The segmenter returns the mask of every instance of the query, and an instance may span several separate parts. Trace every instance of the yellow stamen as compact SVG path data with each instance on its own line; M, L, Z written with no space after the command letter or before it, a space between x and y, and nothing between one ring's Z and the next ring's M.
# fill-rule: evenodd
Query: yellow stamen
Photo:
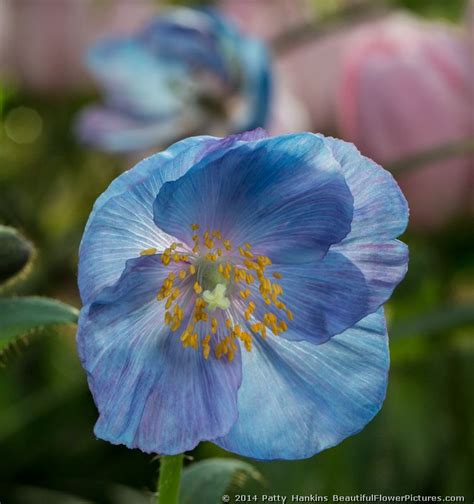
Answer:
M245 289L245 290L239 292L239 295L244 299L245 299L250 295L250 291L249 289Z
M279 272L266 273L267 267L273 264L269 257L252 253L252 245L247 242L237 248L239 258L234 253L230 258L225 257L233 248L231 242L223 238L220 231L209 229L199 233L199 224L192 224L193 253L199 256L196 263L190 264L190 256L182 252L182 243L173 243L163 251L161 259L165 267L171 263L185 263L186 268L168 274L156 295L157 301L165 301L165 322L174 332L180 328L184 318L184 311L179 302L183 289L186 293L192 285L195 297L190 319L191 323L179 334L183 347L197 349L201 348L204 359L208 360L211 350L218 359L226 356L228 361L232 362L240 344L247 352L252 350L254 336L266 339L267 329L277 336L287 330L289 322L294 319L293 313L288 309L283 301L284 291L281 285L275 281L283 277ZM231 302L227 295L228 290L232 294L238 291L238 296L245 301L242 318L248 322L241 326L234 325L231 318L224 319L227 335L219 335L219 317L214 317L210 314L218 308L228 310ZM151 255L157 252L155 248L143 250L140 255ZM202 270L198 280L197 274L203 260L209 263ZM280 319L276 310L281 310L286 316L284 320ZM202 283L215 285L208 290L204 290ZM262 306L268 306L267 311L260 315ZM207 324L196 330L194 324ZM214 283L217 272L220 283ZM193 281L187 281L188 276L195 276ZM180 280L179 287L175 285L175 280ZM250 288L254 283L257 288ZM258 303L256 297L260 298Z
M196 281L193 287L194 290L196 294L201 294L202 292L202 288L198 281Z
M178 298L180 294L180 290L177 286L176 288L174 288L171 294L171 298L174 300Z
M255 278L252 274L248 273L246 273L246 277L245 280L247 284L252 284L254 282Z
M152 255L156 254L157 250L156 248L147 248L149 249L145 249L140 252L140 256Z

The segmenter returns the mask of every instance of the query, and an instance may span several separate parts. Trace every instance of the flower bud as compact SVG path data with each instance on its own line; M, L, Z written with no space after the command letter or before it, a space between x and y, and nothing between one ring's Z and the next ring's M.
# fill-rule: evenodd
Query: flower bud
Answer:
M338 120L342 135L357 145L362 153L385 165L408 156L459 141L473 135L474 126L472 76L468 42L463 33L440 23L423 22L405 15L397 15L368 26L355 34L348 47L344 62L339 99ZM421 228L434 229L465 212L472 198L472 157L465 156L432 162L409 172L400 173L399 181L410 204L412 224Z

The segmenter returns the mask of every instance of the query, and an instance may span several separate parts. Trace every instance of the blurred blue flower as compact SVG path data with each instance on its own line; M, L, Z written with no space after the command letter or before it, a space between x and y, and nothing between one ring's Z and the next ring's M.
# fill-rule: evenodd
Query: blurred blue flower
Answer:
M104 90L104 104L86 107L78 117L77 130L79 138L84 142L104 150L127 152L168 145L173 141L196 133L225 134L244 131L266 125L270 98L270 64L266 48L258 41L243 35L213 11L178 8L160 15L134 37L105 40L92 47L87 56L87 66Z
M390 174L343 141L307 133L268 138L262 129L221 139L207 136L188 138L147 159L117 178L95 203L80 247L79 286L84 305L79 321L78 348L100 416L94 431L99 438L149 452L174 454L191 449L206 439L228 450L257 459L295 459L308 457L361 430L376 415L385 397L389 357L383 306L407 271L408 248L396 238L406 229L408 212L405 199Z

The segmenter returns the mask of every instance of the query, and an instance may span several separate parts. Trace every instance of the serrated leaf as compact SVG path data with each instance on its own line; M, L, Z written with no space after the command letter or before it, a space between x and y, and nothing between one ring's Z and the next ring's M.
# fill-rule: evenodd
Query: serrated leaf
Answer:
M43 327L64 324L76 323L78 318L79 311L75 308L66 304L53 299L38 297L19 297L17 298L0 298L0 352L6 348L17 339L34 330Z
M18 231L13 228L0 225L0 284L12 278L17 275L23 270L30 260L33 254L34 249L31 243L22 236Z
M191 465L183 471L181 486L180 504L217 504L222 503L222 499L223 495L229 494L244 485L247 480L261 481L261 475L253 466L246 462L240 460L223 458L212 458Z

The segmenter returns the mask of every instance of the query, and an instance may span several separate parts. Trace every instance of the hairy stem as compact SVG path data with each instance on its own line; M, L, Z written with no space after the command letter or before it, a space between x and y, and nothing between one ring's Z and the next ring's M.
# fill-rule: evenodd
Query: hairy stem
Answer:
M183 459L183 454L171 456L162 456L160 459L160 467L157 497L157 504L178 504L180 488Z

